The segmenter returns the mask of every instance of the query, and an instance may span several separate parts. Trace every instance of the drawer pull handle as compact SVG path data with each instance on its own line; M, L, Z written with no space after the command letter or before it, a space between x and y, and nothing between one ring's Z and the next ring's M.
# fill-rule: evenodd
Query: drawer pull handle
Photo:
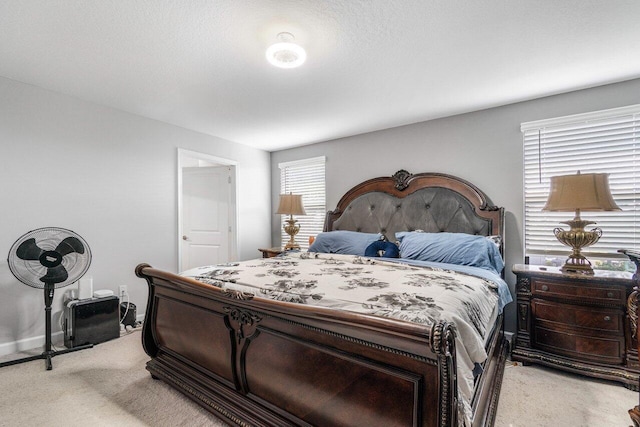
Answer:
M607 296L608 298L612 298L614 296L613 292L607 292Z
M604 317L604 320L607 321L611 321L611 317L607 315L607 316Z
M542 285L541 289L544 291L548 291L549 289L550 288L546 285Z

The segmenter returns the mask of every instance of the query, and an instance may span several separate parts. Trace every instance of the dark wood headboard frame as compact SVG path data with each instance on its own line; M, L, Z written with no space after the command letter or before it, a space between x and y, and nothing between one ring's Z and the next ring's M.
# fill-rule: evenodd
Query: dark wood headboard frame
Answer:
M474 185L463 179L450 175L439 173L426 173L412 174L404 170L400 170L390 177L379 177L362 182L351 189L340 199L335 210L327 212L324 227L324 231L336 230L334 224L349 207L354 200L368 193L382 192L397 198L402 199L422 189L435 187L449 190L458 194L468 200L473 210L473 214L487 221L489 225L487 235L502 235L500 251L504 259L504 208L495 206L484 192Z

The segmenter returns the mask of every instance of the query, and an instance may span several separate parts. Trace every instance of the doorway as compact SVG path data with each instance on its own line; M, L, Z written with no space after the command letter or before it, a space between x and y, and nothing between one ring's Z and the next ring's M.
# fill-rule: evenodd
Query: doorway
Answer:
M183 271L200 266L224 263L237 260L237 251L236 162L188 150L178 149L178 271Z

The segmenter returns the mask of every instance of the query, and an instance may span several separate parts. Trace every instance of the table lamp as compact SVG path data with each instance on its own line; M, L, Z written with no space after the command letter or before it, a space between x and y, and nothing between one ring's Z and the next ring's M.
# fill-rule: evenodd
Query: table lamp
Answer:
M298 221L293 219L293 215L306 215L302 202L302 195L295 195L290 193L280 195L278 211L275 213L285 215L289 215L289 218L285 220L284 231L291 237L284 247L284 250L298 249L301 247L296 242L294 236L300 231L300 226L295 223Z
M542 210L547 211L570 212L575 211L575 216L573 220L561 222L570 226L570 230L566 231L561 228L555 228L554 233L557 239L563 244L572 248L572 252L561 269L564 272L577 272L585 274L593 274L593 269L589 260L581 253L581 249L595 244L601 236L603 231L599 228L595 228L587 232L584 227L596 222L581 219L580 215L581 211L612 211L621 210L614 201L609 188L608 173L595 173L581 174L578 170L578 174L551 177L550 193L546 204Z

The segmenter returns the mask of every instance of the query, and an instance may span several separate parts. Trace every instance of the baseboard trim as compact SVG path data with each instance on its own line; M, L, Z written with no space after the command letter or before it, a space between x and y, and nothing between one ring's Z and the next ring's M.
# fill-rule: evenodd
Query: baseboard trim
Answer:
M0 356L8 355L41 347L44 352L44 348L46 339L45 334L40 336L32 337L0 344ZM58 332L52 333L52 341L53 345L62 345L64 338L62 330Z
M0 357L37 348L41 348L44 352L44 348L46 339L45 335L37 336L0 344ZM63 346L64 338L64 331L60 331L52 333L52 345ZM144 322L145 313L143 313L136 316L136 320L142 323Z

